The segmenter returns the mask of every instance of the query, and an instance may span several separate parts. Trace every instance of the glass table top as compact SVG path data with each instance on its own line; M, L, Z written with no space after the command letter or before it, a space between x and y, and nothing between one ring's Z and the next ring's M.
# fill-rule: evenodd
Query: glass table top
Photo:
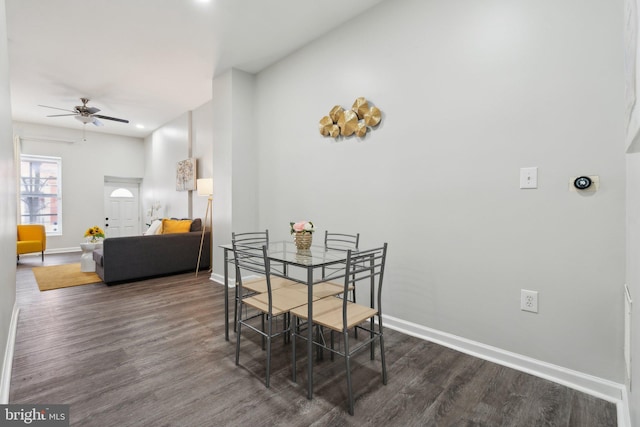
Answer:
M269 243L268 250L268 258L272 261L283 262L292 265L303 267L321 267L346 261L347 255L347 250L330 248L312 245L309 249L305 250L297 249L295 245L292 241L277 241ZM233 250L232 243L219 246L224 249Z

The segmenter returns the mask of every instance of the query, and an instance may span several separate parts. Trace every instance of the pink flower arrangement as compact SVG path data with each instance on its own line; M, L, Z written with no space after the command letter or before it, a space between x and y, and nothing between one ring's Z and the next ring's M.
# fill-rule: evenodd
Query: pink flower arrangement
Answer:
M300 221L298 222L290 222L290 232L291 234L300 233L306 234L307 233L313 233L315 230L313 223L310 221Z

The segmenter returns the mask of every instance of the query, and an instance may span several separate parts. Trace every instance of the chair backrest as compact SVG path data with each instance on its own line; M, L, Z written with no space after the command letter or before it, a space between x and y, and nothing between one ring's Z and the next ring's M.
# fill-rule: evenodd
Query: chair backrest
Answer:
M331 233L325 230L325 248L346 250L351 249L358 249L359 241L359 233L353 234L335 233Z
M232 241L235 242L239 246L247 246L260 247L265 244L268 248L269 242L269 238L268 229L263 232L254 232L236 233L232 232Z
M272 313L272 306L270 262L267 256L268 244L268 229L264 232L236 233L232 233L232 242L234 257L236 284L238 287L238 295L243 295L242 275L244 271L264 277L266 281L268 296L268 312Z
M346 329L348 299L346 297L349 291L349 288L359 282L368 281L371 289L370 307L377 309L379 314L382 314L381 301L381 296L385 265L386 262L387 242L382 247L361 251L356 251L348 250L344 278L343 318L344 326Z
M359 233L354 234L332 233L325 231L325 241L324 239L325 249L345 251L350 249L357 250L359 243ZM337 272L343 271L344 265L342 264L332 266L322 266L322 273L323 277L332 276Z

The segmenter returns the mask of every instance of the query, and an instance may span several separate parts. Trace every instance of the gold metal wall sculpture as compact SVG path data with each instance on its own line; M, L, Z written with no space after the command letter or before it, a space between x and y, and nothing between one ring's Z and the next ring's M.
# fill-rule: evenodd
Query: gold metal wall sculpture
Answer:
M339 136L343 136L347 137L353 135L360 137L364 137L369 129L377 126L381 120L381 112L376 106L370 106L368 101L364 97L360 97L355 100L350 110L344 110L341 106L337 105L330 110L329 115L323 117L319 123L319 130L322 136L336 138Z

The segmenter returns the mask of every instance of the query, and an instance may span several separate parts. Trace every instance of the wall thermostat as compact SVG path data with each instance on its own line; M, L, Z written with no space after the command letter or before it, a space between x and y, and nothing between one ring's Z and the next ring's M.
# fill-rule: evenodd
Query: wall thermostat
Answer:
M592 181L590 177L586 176L579 176L581 177L577 177L574 181L574 187L580 190L584 190L588 188L592 185Z

